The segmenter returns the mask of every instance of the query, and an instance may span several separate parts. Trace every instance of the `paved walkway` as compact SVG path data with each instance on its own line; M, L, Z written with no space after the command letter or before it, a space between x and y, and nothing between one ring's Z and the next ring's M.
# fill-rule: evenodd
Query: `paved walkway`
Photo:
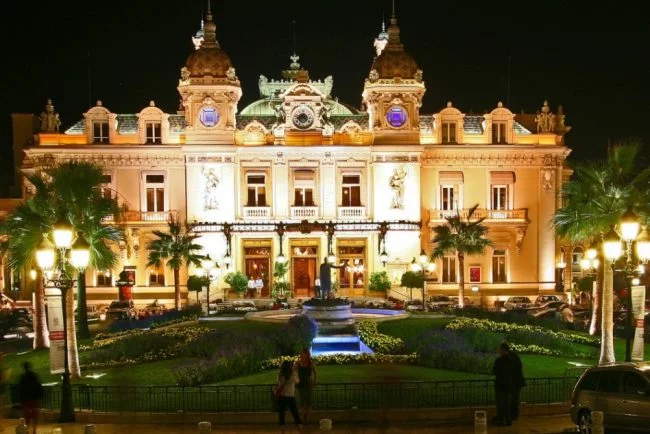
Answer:
M334 426L330 434L423 434L471 434L475 431L471 424L461 425L435 424L437 425L396 423L385 426L374 426L370 424L346 425ZM517 421L512 427L498 427L489 425L487 432L491 434L555 434L571 432L572 426L569 416L536 416ZM147 424L129 425L97 424L96 429L96 434L198 434L198 425L157 425ZM212 433L239 433L243 434L274 433L281 432L277 426L250 425L246 426L225 426L213 425ZM63 425L48 424L38 428L37 434L55 434L59 432L54 429L61 426L61 434L83 434L83 424ZM0 434L15 434L16 420L4 420L0 426ZM316 423L304 428L304 434L317 434L321 432ZM291 425L287 427L286 433L298 433L297 429Z

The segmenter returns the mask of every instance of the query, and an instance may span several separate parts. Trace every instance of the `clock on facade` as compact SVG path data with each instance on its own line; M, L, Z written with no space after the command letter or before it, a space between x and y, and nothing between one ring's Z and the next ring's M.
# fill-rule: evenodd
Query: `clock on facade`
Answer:
M202 125L206 127L213 127L217 125L219 121L220 117L219 111L213 107L205 107L200 110L199 115L199 119Z
M306 129L312 126L314 122L314 113L311 108L305 105L300 105L293 111L292 116L292 122L294 126L300 129Z
M400 128L405 124L407 119L407 115L406 111L403 107L399 106L391 106L386 113L386 119L389 125L395 128Z

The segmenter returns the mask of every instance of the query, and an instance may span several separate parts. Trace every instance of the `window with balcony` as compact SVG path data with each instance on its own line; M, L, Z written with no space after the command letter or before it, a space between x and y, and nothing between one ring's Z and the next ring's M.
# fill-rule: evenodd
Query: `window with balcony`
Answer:
M440 190L439 193L439 209L445 211L453 211L458 209L462 209L462 200L463 172L441 172L439 179Z
M109 125L108 121L96 121L92 123L93 129L93 143L109 143Z
M507 144L506 135L506 130L507 122L492 122L492 143L497 144Z
M267 206L266 199L266 178L265 174L255 174L251 173L246 175L247 189L247 207L263 207Z
M513 172L491 172L490 175L491 192L490 199L490 209L495 211L504 210L509 210L513 209L513 190L515 177Z
M147 174L145 177L145 188L146 202L145 211L150 212L160 212L165 211L165 175L161 174Z
M506 250L494 250L492 257L492 283L507 283L506 268Z
M158 267L153 267L149 269L149 286L165 286L165 280L164 265L162 261Z
M505 210L509 209L508 202L508 185L492 185L492 193L491 210Z
M343 174L342 179L342 207L361 207L361 176L358 174Z
M457 274L456 267L456 256L444 256L442 259L442 274L441 279L442 283L456 283Z
M161 135L161 122L146 122L145 126L146 130L146 143L151 144L159 144L162 142Z
M109 269L108 271L97 271L96 276L96 286L99 287L111 287L113 286L112 277L112 273Z
M453 143L457 143L456 134L457 131L455 122L442 122L442 143L445 144Z
M294 173L294 206L299 207L311 207L315 206L314 202L315 180L314 170L296 170Z

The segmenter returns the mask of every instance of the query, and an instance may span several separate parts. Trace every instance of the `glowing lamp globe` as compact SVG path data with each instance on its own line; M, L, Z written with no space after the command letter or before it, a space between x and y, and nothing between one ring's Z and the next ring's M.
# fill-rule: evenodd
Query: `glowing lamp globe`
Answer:
M603 252L606 258L613 262L617 260L621 256L622 252L622 248L621 239L617 232L614 230L614 226L612 225L609 231L603 238Z
M419 257L419 261L421 265L427 264L429 259L427 254L425 253L424 249L422 249Z
M201 277L205 276L205 269L201 267L199 267L195 269L195 274L197 277Z
M587 258L583 258L580 262L581 268L584 270L591 268L591 260Z
M89 262L90 256L90 246L86 240L80 235L78 235L77 238L71 247L70 258L70 262L72 266L78 269L82 269L86 268Z
M436 266L435 262L432 261L427 264L427 270L430 274L431 273L435 272L436 268Z
M327 258L328 263L333 264L334 264L336 260L336 256L332 253L330 253Z
M53 247L51 243L44 237L36 252L36 260L37 264L41 269L46 270L53 268L55 261L55 252Z
M55 247L61 249L66 249L71 247L73 236L73 227L67 220L63 219L59 219L54 223L52 232L54 241Z
M586 257L591 260L595 259L597 255L597 250L592 244L586 251Z
M650 236L647 226L643 226L642 230L637 239L636 243L637 255L640 260L645 262L650 260Z
M640 225L639 222L640 220L638 215L634 213L630 205L627 210L621 217L620 230L621 228L621 235L624 240L628 242L635 240L638 234Z
M215 261L212 260L209 254L201 261L201 267L207 271L209 271L214 268L215 268Z
M385 265L388 261L388 255L385 250L383 250L380 255L380 261Z
M277 256L276 261L277 262L281 264L282 264L286 262L286 257L282 254L284 253L281 253Z
M411 271L416 272L421 271L421 265L418 263L416 261L415 257L414 257L410 265L410 269Z

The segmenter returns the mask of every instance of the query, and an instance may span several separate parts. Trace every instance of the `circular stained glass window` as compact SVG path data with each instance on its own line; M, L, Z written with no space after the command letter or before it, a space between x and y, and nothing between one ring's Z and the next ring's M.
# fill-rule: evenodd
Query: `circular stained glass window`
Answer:
M393 106L387 111L386 116L387 121L389 125L395 128L400 128L405 124L407 119L407 115L406 111L403 107L399 106Z
M202 125L206 127L213 127L217 125L220 117L219 112L216 108L212 107L204 107L199 113L199 119Z

